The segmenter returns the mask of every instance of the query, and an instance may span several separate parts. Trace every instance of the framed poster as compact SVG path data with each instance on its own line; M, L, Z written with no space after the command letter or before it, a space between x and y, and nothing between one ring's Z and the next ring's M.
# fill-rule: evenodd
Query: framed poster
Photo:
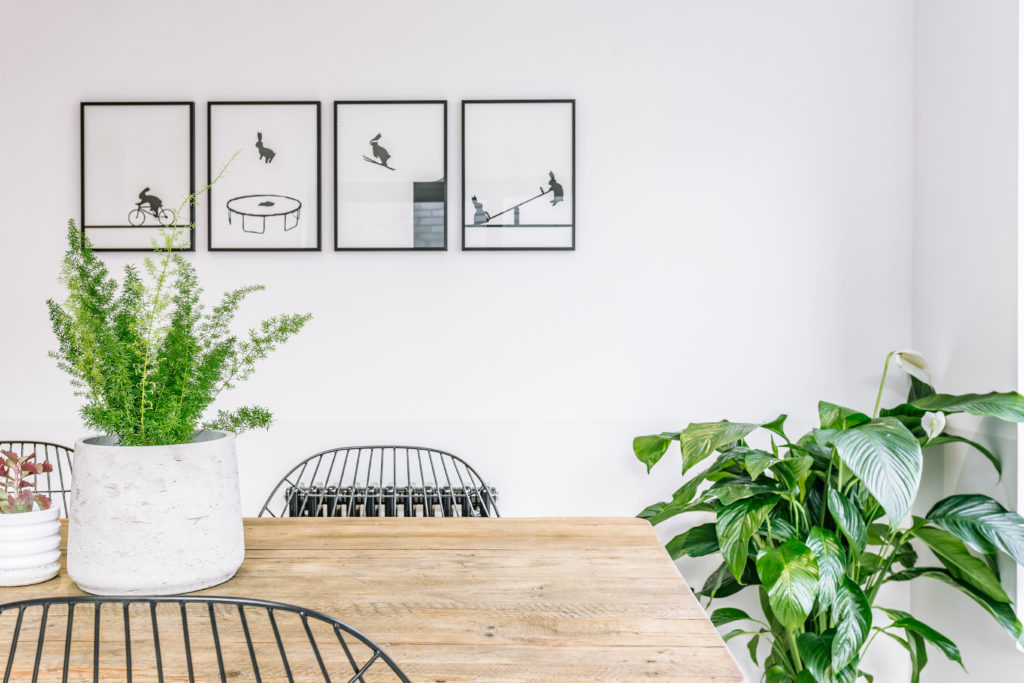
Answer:
M321 247L321 170L320 103L309 101L283 102L209 102L207 106L208 178L213 179L225 168L223 175L208 191L208 250L213 251L319 251Z
M176 250L193 251L195 247L194 232L195 209L185 201L194 189L194 104L190 102L82 102L80 112L81 140L81 229L97 251L123 251L152 250L154 239L160 239L160 230L173 224L178 210L178 223L183 226L176 238Z
M447 101L336 101L334 105L335 151L335 250L447 250Z
M463 250L575 250L575 100L467 100L462 102L462 220Z

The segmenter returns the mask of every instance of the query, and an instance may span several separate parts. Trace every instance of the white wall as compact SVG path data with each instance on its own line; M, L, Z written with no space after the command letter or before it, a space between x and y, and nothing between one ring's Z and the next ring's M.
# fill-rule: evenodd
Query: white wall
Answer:
M1018 3L1014 0L920 0L915 4L914 199L913 342L931 361L936 387L950 393L1015 389L1019 341L1017 335L1018 111ZM1009 671L1019 670L1024 661L1005 632L969 599L946 586L920 580L911 585L913 613L959 643L970 676L936 653L925 672L925 680L1010 680ZM1016 507L1016 431L1001 424L963 420L956 423L961 433L994 446L1002 456L1005 469L1001 483L983 457L955 448L927 460L917 514L924 514L939 498L956 493L984 493ZM1011 562L1004 567L1011 596L1014 573Z
M275 428L240 438L245 509L252 514L285 465L320 448L374 442L429 444L464 455L501 489L503 512L510 515L630 515L676 488L676 464L665 463L649 478L631 456L631 436L721 417L763 420L786 410L800 426L810 426L818 397L870 408L884 353L911 341L912 99L911 0L829 3L814 0L699 2L522 1L503 5L451 0L388 2L125 2L0 3L0 188L3 295L0 299L0 433L70 441L82 433L70 388L44 352L53 346L43 300L60 292L55 279L66 220L78 213L78 103L83 100L195 100L197 106L197 168L204 169L207 99L318 99L324 102L324 242L331 245L330 103L333 99L448 98L451 206L458 206L460 98L577 98L578 248L574 253L460 253L457 215L451 218L447 253L208 253L202 210L197 252L190 256L210 297L254 279L270 289L247 312L309 310L315 321L224 404L260 401L277 411ZM140 255L107 257L115 269Z

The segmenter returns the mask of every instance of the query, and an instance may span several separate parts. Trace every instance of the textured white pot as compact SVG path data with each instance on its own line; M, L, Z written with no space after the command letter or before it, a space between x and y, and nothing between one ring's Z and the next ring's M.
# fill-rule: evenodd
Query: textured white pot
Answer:
M34 584L53 578L59 571L60 543L58 509L55 505L49 509L20 513L0 514L0 586L16 586Z
M186 445L123 447L114 445L115 437L95 437L76 441L70 502L67 562L69 576L85 591L100 595L165 595L195 591L224 582L235 574L245 555L234 434L204 430Z

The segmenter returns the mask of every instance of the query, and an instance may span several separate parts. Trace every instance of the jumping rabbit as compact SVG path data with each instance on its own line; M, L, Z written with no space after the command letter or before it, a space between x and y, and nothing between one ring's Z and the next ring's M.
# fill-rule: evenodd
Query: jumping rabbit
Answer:
M259 152L260 159L264 160L264 163L270 163L275 158L275 153L272 149L265 147L262 141L262 133L258 131L257 135L258 139L255 145Z

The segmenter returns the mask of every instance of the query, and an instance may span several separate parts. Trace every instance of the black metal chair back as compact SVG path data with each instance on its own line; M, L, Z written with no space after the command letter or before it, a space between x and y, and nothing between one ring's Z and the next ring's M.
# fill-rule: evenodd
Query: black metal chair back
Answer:
M259 517L497 517L496 490L486 484L474 469L459 457L440 450L406 446L363 446L333 449L321 452L299 463L276 485L260 512Z
M51 498L54 505L60 507L59 517L67 517L72 471L72 458L73 450L65 446L53 443L34 441L0 441L0 450L13 451L20 457L35 453L37 463L48 462L52 465L52 472L36 475L36 486L34 490Z
M150 681L155 670L157 680L219 680L226 683L228 679L304 681L314 679L329 681L406 681L410 680L383 650L363 634L343 622L319 612L287 604L235 597L87 597L38 598L0 605L0 657L6 654L3 680L57 680L53 663L63 662L61 680L132 680L133 675Z

